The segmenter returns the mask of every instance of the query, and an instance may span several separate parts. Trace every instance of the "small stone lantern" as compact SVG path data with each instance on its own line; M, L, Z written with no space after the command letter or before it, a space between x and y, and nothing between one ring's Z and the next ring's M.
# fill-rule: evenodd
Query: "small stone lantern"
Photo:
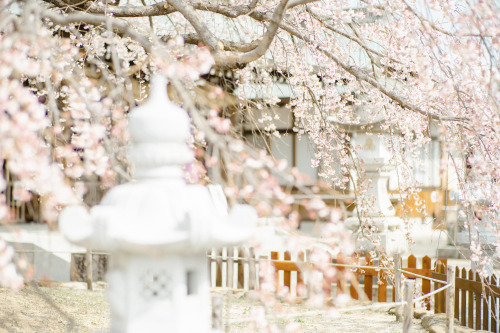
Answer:
M194 157L186 142L190 134L190 121L187 113L167 99L165 78L156 75L153 79L149 100L130 114L129 125L132 142L129 152L130 160L135 167L135 181L113 188L104 197L101 203L88 212L84 207L74 206L64 209L59 220L61 231L69 241L85 247L110 252L107 294L111 312L111 332L118 333L169 332L182 333L186 332L197 333L211 332L210 294L206 250L213 247L235 245L245 241L254 233L257 216L255 210L247 205L236 205L228 215L219 199L221 193L200 185L187 185L184 179L183 165L192 161Z
M489 214L482 214L481 210L487 211L487 207L491 206L492 202L489 198L488 194L492 191L491 187L479 181L470 178L460 190L451 192L449 197L453 196L456 202L460 205L457 224L459 229L457 232L456 242L453 246L455 252L453 257L471 259L471 269L476 272L479 264L477 260L472 260L473 256L480 260L484 257L491 258L480 268L490 276L493 274L496 267L493 262L498 262L498 255L496 252L496 243L498 238L493 231L495 223L493 216ZM467 201L474 201L474 205L471 207L466 206ZM481 255L472 252L472 249L481 250ZM482 206L482 209L476 210L478 208ZM476 244L475 248L472 244Z
M407 243L404 234L400 229L404 227L402 219L395 215L395 210L391 203L387 187L390 171L395 168L390 162L390 154L387 149L384 134L377 134L371 135L361 132L356 132L353 136L353 142L361 147L357 153L359 158L365 162L364 167L366 171L366 175L370 182L367 193L368 196L374 199L373 206L371 210L366 218L372 222L372 225L376 227L375 237L380 237L380 244L391 254L397 253L401 254L407 251ZM359 228L360 222L356 216L346 220L345 224L348 229L355 231ZM367 250L371 250L373 247L370 242L358 242Z
M352 133L351 141L353 146L360 146L356 151L357 158L364 162L363 166L369 183L365 197L372 201L370 210L361 217L370 225L370 231L373 237L369 239L356 239L356 244L369 252L377 248L370 240L380 238L380 246L384 247L386 252L390 254L402 254L408 251L408 244L403 230L405 226L402 219L396 215L396 211L391 202L388 190L388 182L391 171L396 168L391 163L391 154L388 148L387 143L389 134L380 127L386 120L382 113L375 110L367 101L358 106L353 106L354 112L358 119L355 123L340 122L335 116L329 117L330 121ZM355 208L354 215L344 221L345 227L357 236L362 226L357 214L359 209ZM370 133L366 132L368 127L372 127Z

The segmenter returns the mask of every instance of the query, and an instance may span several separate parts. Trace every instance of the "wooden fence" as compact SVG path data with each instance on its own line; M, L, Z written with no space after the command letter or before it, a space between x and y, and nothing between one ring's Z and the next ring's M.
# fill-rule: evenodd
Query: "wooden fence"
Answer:
M276 291L289 290L292 296L306 296L299 293L299 288L302 284L305 290L309 290L307 273L315 264L309 261L309 252L299 252L293 259L289 252L270 252L269 254L257 256L254 249L236 248L229 248L222 250L213 250L209 255L209 265L212 278L211 282L213 287L226 287L250 290L258 289L260 283L259 274L261 263L270 263L276 271ZM476 329L488 330L492 332L500 332L498 316L500 312L499 306L500 290L497 277L493 275L490 279L481 279L471 271L457 269L455 276L455 305L454 313L461 325ZM351 281L332 279L323 284L323 291L333 297L339 293L349 292L353 299L365 298L378 302L387 302L396 300L393 284L392 274L388 273L368 256L356 259L357 265L364 268L353 268L346 264L346 260L341 257L331 260L332 266L337 264L337 271L341 273L345 270L350 270L353 274ZM445 285L447 280L446 275L447 259L432 260L427 256L422 258L419 264L415 256L411 255L407 259L406 268L401 264L402 275L411 279L415 279L420 288L416 293L424 295ZM424 306L430 311L432 304L435 313L445 313L445 292L441 292L434 295L433 303L430 297L424 300ZM421 276L443 281L443 283L433 282L433 289L430 281Z
M257 290L260 286L260 273L262 263L268 264L272 264L277 273L276 290L278 291L286 287L290 290L293 289L292 293L296 296L296 286L304 282L303 276L305 253L301 251L295 259L297 261L291 261L291 256L289 252L277 253L279 252L270 252L265 255L256 255L254 248L238 248L228 247L228 248L213 250L208 253L209 263L209 269L212 287L224 287L249 290Z
M269 258L263 257L256 257L255 252L253 248L238 248L228 247L228 248L213 250L208 254L209 258L209 268L211 283L211 287L222 287L251 290L255 290L259 288L258 267L260 260Z
M470 270L456 268L455 275L455 295L454 310L455 318L460 321L460 325L475 329L496 332L500 331L498 318L500 310L499 304L500 294L500 290L497 277L493 275L489 278L485 278L481 279L479 275ZM446 281L446 261L437 266L435 271L432 272L432 278L439 280ZM443 295L437 294L435 297L435 313L446 313L446 303ZM441 284L435 282L435 288L442 286Z
M224 248L226 249L212 250L209 254L209 266L211 274L211 286L216 287L225 287L252 290L258 289L260 283L259 274L259 267L262 262L271 263L276 272L276 279L275 284L278 293L285 287L294 296L301 295L297 288L303 285L307 289L307 273L315 264L309 262L309 251L302 251L297 254L293 261L290 252L270 252L269 254L256 256L254 248ZM368 255L364 258L356 260L359 266L370 266L374 268L353 269L346 267L337 267L337 271L341 273L346 270L351 270L356 280L346 281L342 279L332 279L332 284L323 284L324 293L334 296L339 293L345 293L348 289L352 298L356 299L363 298L379 302L385 302L394 301L394 295L391 278L387 283L388 274L375 265ZM412 273L428 277L432 276L431 259L425 256L422 260L421 267L417 268L417 259L412 254L408 259L408 267L402 267L404 276L411 278L416 278ZM421 293L425 294L431 291L431 285L429 280L421 279ZM331 260L331 264L346 264L346 259L339 257ZM364 295L358 295L362 284ZM431 301L427 300L426 307L430 309Z
M388 286L390 286L392 297L388 298L393 302L395 301L394 282L391 278L387 281L388 274L384 271L380 271L380 268L374 265L369 255L367 255L364 262L358 263L363 266L374 266L374 268L353 270L358 283L362 281L364 282L364 292L368 299L375 301L373 297L374 282L377 289L377 302L388 302L387 294L388 292ZM415 279L421 289L417 293L426 294L431 292L431 284L429 280L416 276L418 275L427 277L431 277L432 273L432 261L430 257L426 256L421 259L421 264L417 266L417 258L411 254L407 259L407 267L403 267L403 262L402 257L400 265L402 271L402 275L408 278ZM353 299L360 299L355 289L355 282L351 282L350 290L350 294ZM431 299L427 297L423 302L428 311L431 306Z

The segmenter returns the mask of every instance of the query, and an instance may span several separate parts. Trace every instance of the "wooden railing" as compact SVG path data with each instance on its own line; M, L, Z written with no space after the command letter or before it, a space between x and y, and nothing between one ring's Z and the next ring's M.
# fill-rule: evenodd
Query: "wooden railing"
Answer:
M455 295L454 310L455 318L460 321L460 325L478 330L482 330L494 332L499 332L498 322L498 318L500 311L499 303L500 295L500 290L497 277L493 275L489 278L482 278L471 270L462 269L456 268L455 275ZM442 263L436 267L436 271L433 272L432 277L439 280L446 281L446 263ZM442 313L446 312L446 304L444 296L435 298L435 313Z
M366 255L365 260L366 261L359 263L365 266L374 266L374 268L366 269L357 269L353 271L356 276L358 281L364 280L364 291L369 300L373 300L373 289L374 281L377 288L377 302L386 302L388 301L387 297L388 285L394 286L394 281L390 278L388 284L387 277L387 272L380 271L380 267L374 265L369 255ZM417 258L411 254L407 259L407 267L403 267L403 262L402 257L400 266L402 271L402 275L407 278L416 279L421 287L420 293L425 294L431 292L431 284L429 280L417 276L431 277L432 273L432 261L430 257L426 256L421 259L421 267L417 267ZM354 287L354 285L351 281L350 292L352 299L359 299ZM425 307L429 310L431 305L431 301L428 297L425 301ZM395 299L395 295L394 288L392 288L392 297L390 298L394 303Z

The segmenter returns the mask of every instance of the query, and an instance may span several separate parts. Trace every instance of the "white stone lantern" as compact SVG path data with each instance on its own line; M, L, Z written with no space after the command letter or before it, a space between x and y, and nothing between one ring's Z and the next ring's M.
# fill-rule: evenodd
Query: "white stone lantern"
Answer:
M367 193L368 197L374 200L370 212L365 216L372 224L375 228L374 237L380 237L380 245L384 247L388 253L392 254L397 253L401 254L407 251L408 247L402 228L404 227L402 219L395 215L395 210L390 200L388 189L388 182L390 173L395 167L390 164L390 154L387 149L386 140L386 134L369 134L362 132L356 132L353 136L353 143L360 146L360 148L357 153L359 159L364 161L364 166L367 177L370 183ZM346 220L345 224L348 229L356 232L360 225L360 220L356 216ZM371 250L373 247L368 241L359 243L367 250Z
M460 191L455 191L449 196L453 195L455 200L460 206L457 223L459 228L454 246L456 254L454 256L458 258L464 257L471 260L471 269L476 272L478 265L478 261L472 260L471 244L475 244L481 251L482 255L491 259L482 267L489 277L494 273L494 262L498 262L498 255L496 252L496 243L498 238L493 231L495 223L494 217L489 214L479 215L475 208L482 206L483 210L487 212L487 207L491 205L491 193L493 190L487 182L482 182L469 178ZM474 201L472 207L465 206L466 201ZM473 222L475 218L478 222ZM484 258L477 258L480 260Z
M237 205L227 214L222 205L206 186L186 184L182 167L194 159L193 154L186 143L190 133L190 121L187 113L171 102L166 92L166 79L158 76L153 79L149 100L130 114L129 125L132 142L129 153L130 160L135 167L134 181L111 189L104 197L101 203L88 212L84 207L74 206L64 209L59 220L61 232L73 243L97 250L110 252L107 294L111 312L111 333L149 332L202 333L211 331L210 294L206 250L213 247L236 245L248 239L254 231L257 218L255 210L247 205Z

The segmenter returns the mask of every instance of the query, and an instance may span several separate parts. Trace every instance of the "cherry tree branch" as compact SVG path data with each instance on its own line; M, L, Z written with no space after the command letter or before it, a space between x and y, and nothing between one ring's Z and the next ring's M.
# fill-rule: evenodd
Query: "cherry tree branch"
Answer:
M451 121L468 121L464 118L456 116L445 116L426 111L413 104L403 97L387 89L379 82L356 67L347 65L335 55L326 49L317 45L309 38L290 25L282 22L283 16L289 6L295 6L310 3L314 0L292 1L282 0L272 14L260 11L249 11L250 6L238 6L234 7L222 6L208 3L203 5L199 2L194 2L189 5L181 0L168 0L169 7L166 2L142 7L146 10L141 13L153 14L155 9L158 13L170 13L178 11L189 21L196 31L198 36L191 34L184 36L187 42L192 44L202 42L212 50L217 65L226 68L236 68L262 57L268 49L279 28L312 45L357 79L368 83L402 107L424 115L433 119ZM196 8L221 14L230 17L235 17L247 14L257 21L269 24L260 42L254 41L247 44L220 40L213 35L200 18L196 12ZM59 24L68 24L78 22L83 22L95 25L104 25L110 27L123 36L129 36L142 44L147 51L151 51L152 45L148 39L131 28L126 22L107 16L80 12L63 15L45 11L43 16ZM137 6L132 8L111 7L107 8L111 14L115 10L123 10L122 14L139 13ZM360 39L351 36L350 40L355 38L357 43L364 48L368 49ZM230 50L236 52L222 52L225 50ZM166 35L162 40L169 39ZM93 11L90 6L88 11Z
M307 8L308 13L314 18L322 25L329 30L354 42L360 46L368 53L372 53L380 57L386 57L388 56L374 49L367 45L359 38L351 35L345 32L339 30L334 27L326 22L327 18L322 18L319 14L314 12L311 8ZM390 57L391 61L399 63L396 59L391 58Z
M263 56L268 49L276 34L287 8L289 0L282 0L275 9L272 15L267 20L268 24L267 28L258 46L251 50L242 54L234 53L223 53L224 47L223 43L218 40L198 16L194 8L180 0L168 0L169 4L181 13L190 23L198 34L201 40L211 49L214 54L214 58L217 63L225 67L238 67L248 63L254 61Z
M420 108L417 106L412 104L403 97L393 92L388 90L374 78L364 74L362 70L354 66L347 65L332 53L325 48L317 45L309 38L305 36L288 24L282 24L281 28L296 37L310 44L319 51L338 64L341 68L361 81L367 82L375 88L405 109L411 110L436 120L447 121L452 121L467 122L467 119L463 117L453 116L444 116L429 112Z
M491 37L489 36L483 36L482 34L468 33L453 33L443 29L437 26L432 22L424 17L410 6L405 0L403 0L404 3L409 11L419 19L422 23L424 22L430 27L434 30L435 30L443 34L450 36L455 37L459 35L465 37Z
M195 1L188 3L181 0L170 0L156 4L145 6L109 6L93 3L87 4L86 10L91 16L71 16L59 21L68 24L74 20L78 20L86 23L99 25L109 21L109 19L99 18L99 14L117 17L137 17L167 15L177 11L181 13L191 24L199 36L196 42L202 42L210 48L218 65L227 68L235 68L240 67L259 58L265 54L278 30L281 22L287 9L317 1L318 0L282 0L271 15L263 11L255 11L256 1L253 1L250 5L230 6ZM206 11L219 14L230 18L234 18L244 15L249 15L261 22L269 24L258 46L256 41L246 44L219 40L210 31L199 16L196 10ZM127 34L138 41L138 39L123 22L113 23L114 27L122 34ZM45 0L45 1L61 8L66 5L62 0ZM187 35L189 41L194 43L195 39ZM238 53L221 52L226 50Z
M149 17L167 15L177 11L172 5L171 7L167 1L163 1L158 3L150 5L140 6L129 5L123 6L115 6L111 7L103 5L102 3L92 2L85 11L95 14L108 14L112 15L116 17Z
M134 6L130 5L124 6L116 6L110 7L94 2L90 3L86 9L87 12L97 14L108 14L117 17L134 17L157 16L167 15L177 11L174 5L170 6L168 1L163 1L155 4L144 6ZM248 5L242 5L230 6L221 4L198 1L190 1L189 4L193 9L217 13L230 18L235 18L243 15L247 15L255 10L258 0L254 0ZM318 1L320 0L289 0L288 9L298 6L307 4ZM61 0L44 0L44 1L56 4L65 3Z
M268 49L277 32L279 28L287 7L289 0L282 0L276 8L272 16L269 21L269 24L258 46L254 49L248 52L242 54L236 55L223 55L217 54L215 58L216 62L225 63L229 65L234 64L246 64L255 60L263 56Z
M241 42L237 42L226 40L220 39L219 41L222 45L225 50L243 52L247 52L255 49L259 44L258 39L248 43ZM183 38L185 44L189 44L196 45L202 42L198 34L194 33L188 33L190 34L176 35L171 35L159 36L161 41L166 42L171 39L179 36Z
M199 16L195 9L190 5L189 5L182 0L168 0L168 3L184 16L184 17L193 27L205 45L207 45L214 54L215 56L220 50L223 45L219 45L219 41L205 24L203 20Z
M81 22L84 23L98 26L103 25L103 28L114 31L124 37L128 36L140 43L148 53L152 51L152 43L147 38L131 28L127 22L107 16L90 14L82 12L76 12L64 15L48 10L41 12L41 17L61 25L67 25Z

